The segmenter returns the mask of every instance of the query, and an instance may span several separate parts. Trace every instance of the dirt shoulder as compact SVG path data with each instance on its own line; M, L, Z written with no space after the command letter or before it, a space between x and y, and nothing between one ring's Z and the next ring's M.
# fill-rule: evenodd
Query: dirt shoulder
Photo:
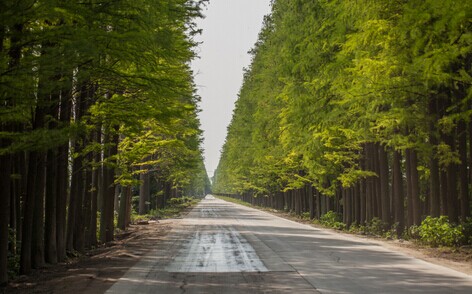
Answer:
M174 220L161 220L158 222L151 222L146 225L133 225L124 233L117 236L117 240L107 247L98 248L89 252L85 256L69 260L68 263L63 263L35 271L30 275L26 277L20 277L12 282L5 288L0 288L0 293L89 293L87 294L103 293L117 281L121 277L144 255L156 246L156 244L169 232L176 221Z

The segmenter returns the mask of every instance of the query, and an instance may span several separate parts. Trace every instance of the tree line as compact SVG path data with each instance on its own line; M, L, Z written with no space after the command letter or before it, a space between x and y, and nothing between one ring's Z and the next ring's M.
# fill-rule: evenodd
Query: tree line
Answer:
M113 240L115 231L115 215L118 211L118 228L125 229L130 222L131 198L141 184L142 214L149 210L150 190L146 186L154 179L159 182L165 198L204 194L209 184L203 162L201 147L201 131L197 115L199 98L196 94L189 63L195 57L193 36L199 32L194 22L206 1L178 0L107 0L102 1L22 0L0 2L0 284L5 284L16 260L21 274L27 274L33 269L65 260L68 253L79 252Z
M468 1L376 1L273 0L271 14L266 17L257 42L252 50L252 63L246 71L222 153L214 178L213 192L238 197L252 203L292 211L298 214L309 212L311 218L319 218L329 211L339 212L346 226L365 224L377 218L389 229L393 224L400 235L406 228L420 224L426 216L447 216L451 223L470 221L472 170L472 4Z

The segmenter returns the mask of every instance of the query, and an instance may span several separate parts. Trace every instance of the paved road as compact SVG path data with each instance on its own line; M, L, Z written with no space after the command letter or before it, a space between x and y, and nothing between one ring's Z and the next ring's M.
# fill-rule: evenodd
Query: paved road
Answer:
M253 209L230 203L207 196L186 218L181 221L162 243L156 244L156 249L146 256L111 288L106 293L309 293L472 293L472 277L447 268L428 263L384 248L379 245L347 236L333 233L290 221Z

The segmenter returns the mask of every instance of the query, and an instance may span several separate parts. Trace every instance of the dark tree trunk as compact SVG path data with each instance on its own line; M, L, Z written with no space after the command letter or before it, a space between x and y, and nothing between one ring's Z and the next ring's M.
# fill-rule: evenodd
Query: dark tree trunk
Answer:
M45 172L46 164L46 153L39 153L38 160L38 167L36 175L37 179L36 184L36 191L34 209L34 213L33 217L34 219L33 225L32 240L32 268L40 268L44 266L45 262L44 232L44 214L45 186L46 176Z
M438 118L438 110L437 99L435 96L430 98L429 111L431 116L430 127L430 136L429 134L430 143L433 149L431 153L430 160L430 215L437 218L440 214L440 186L439 167L439 163L437 157L436 157L438 141L438 136L436 127L436 123Z
M57 212L57 165L57 149L53 149L48 151L47 169L46 188L46 203L45 226L45 254L46 262L52 264L56 264L58 259L57 244L57 220L56 216Z
M140 180L141 182L139 194L139 215L143 215L149 212L150 196L150 177L149 172L145 172L140 174ZM146 167L142 167L146 169L148 168Z
M66 224L67 226L66 217L67 203L69 184L69 142L58 147L57 172L57 188L56 223L57 227L56 231L57 237L56 235L57 257L58 261L64 261L66 257ZM70 80L61 93L60 114L59 119L62 125L67 126L69 125L71 116L72 90L72 74L70 74Z
M114 178L115 176L113 168L108 166L104 165L103 176L103 206L101 215L100 232L100 241L103 243L107 243L112 241L114 237L114 205L115 191ZM119 137L116 133L112 135L108 133L109 134L105 134L105 143L109 142L112 146L107 150L106 158L110 158L117 154L117 150ZM115 128L115 132L117 131Z
M460 160L461 162L459 167L460 181L460 215L462 220L464 220L470 215L469 200L468 174L468 170L467 163L468 165L467 156L467 131L466 124L463 120L458 123L458 145Z
M448 163L450 164L446 167L447 179L447 214L451 222L458 222L457 206L458 202L457 183L458 183L457 178L457 170L458 166L454 163ZM444 137L446 138L446 142L450 147L452 152L456 151L455 144L454 135L448 135Z
M361 187L360 183L357 183L354 188L354 195L353 199L354 203L353 204L354 206L353 221L357 223L358 224L360 223L360 219L361 203Z
M375 187L374 178L370 176L366 178L366 200L365 204L366 216L365 222L369 222L372 220L373 216L373 200L375 191ZM372 143L367 143L365 148L366 154L365 156L366 160L366 170L369 171L373 171L373 160Z
M87 160L87 165L84 174L85 178L84 193L83 213L84 227L84 248L91 248L91 242L90 238L91 234L91 227L92 217L91 219L92 211L92 169L93 155L91 152L86 156Z
M412 198L413 200L412 193L412 182L411 170L412 172L411 163L411 151L410 149L406 149L405 154L405 166L407 185L407 225L408 227L412 226L414 221L413 218L413 203Z
M100 170L97 166L101 159L100 158L101 154L98 152L93 152L93 161L94 165L92 171L91 205L90 226L89 234L90 245L94 247L97 245L97 221L98 199L98 195L100 188L99 182ZM95 142L99 143L101 140L101 127L97 127L95 134Z
M393 176L393 182L392 186L393 190L394 206L395 215L394 220L398 224L397 231L398 236L402 235L404 227L404 201L403 182L403 178L401 164L401 155L399 151L395 150L393 154L393 165L392 170Z
M11 155L4 155L0 157L0 189L1 201L2 205L0 205L0 287L6 284L8 280L8 273L7 264L8 252L9 232L8 228L10 207L10 195L11 181L10 176L11 172ZM0 147L6 147L8 143L0 139ZM2 126L0 126L0 130L4 130Z
M440 188L441 208L441 215L448 215L448 189L447 178L447 174L445 170L440 170Z
M310 183L308 186L308 200L309 204L310 218L312 221L315 217L315 202L313 190L313 187Z
M374 194L372 198L373 214L373 216L377 217L381 219L382 219L381 211L381 195L380 174L379 153L380 145L377 143L373 143L372 146L372 152L373 170L376 174L377 176L373 178L374 184L375 185L374 190Z
M421 208L419 194L419 179L417 167L418 167L417 154L415 150L411 150L410 154L411 182L412 187L411 188L413 209L413 224L416 225L420 225L421 221Z
M122 230L126 230L128 224L127 220L129 219L128 215L130 214L130 210L129 203L130 203L129 199L131 196L131 188L132 187L128 186L127 187L123 187L121 196L120 201L120 209L118 221L118 227Z
M387 153L384 146L379 146L379 165L380 193L381 197L380 197L382 221L390 226L391 223L390 205L389 180L389 173L388 158Z
M58 152L57 148L53 148L47 151L46 174L46 196L45 219L45 261L52 264L57 264L57 220L56 216L57 212L57 177L58 165L57 160ZM51 95L49 113L50 117L56 119L49 123L48 128L52 130L58 127L56 120L59 119L60 96L60 92L57 91ZM54 81L58 81L60 77L56 77Z

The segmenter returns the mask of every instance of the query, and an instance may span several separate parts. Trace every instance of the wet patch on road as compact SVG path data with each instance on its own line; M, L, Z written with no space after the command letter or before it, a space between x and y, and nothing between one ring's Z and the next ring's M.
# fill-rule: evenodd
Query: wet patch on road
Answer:
M169 272L205 272L209 273L252 272L267 272L268 270L251 245L239 232L231 228L220 227L215 230L200 230L194 233L190 242L186 243L169 265L164 269Z

